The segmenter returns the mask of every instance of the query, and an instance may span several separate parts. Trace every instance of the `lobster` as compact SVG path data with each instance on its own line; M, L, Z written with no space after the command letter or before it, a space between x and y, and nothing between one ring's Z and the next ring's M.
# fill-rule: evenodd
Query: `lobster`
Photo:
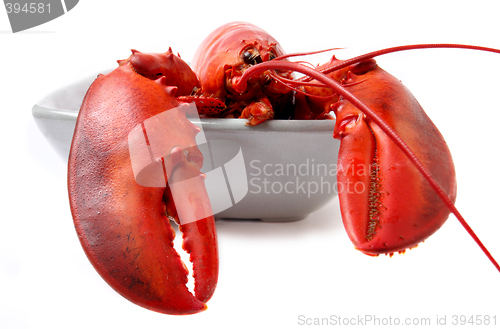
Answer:
M79 239L91 263L110 286L132 302L155 311L170 314L191 314L206 310L206 303L214 292L218 277L218 248L214 219L200 170L204 160L194 138L200 131L188 118L198 115L208 117L240 117L255 125L270 119L328 119L332 111L336 117L334 137L341 140L338 179L339 184L370 186L361 193L339 193L343 223L356 248L368 255L390 254L412 248L438 230L452 211L499 270L499 266L455 208L456 182L452 158L444 139L410 92L395 78L378 67L372 58L389 52L428 46L397 47L342 61L333 58L329 63L313 68L289 61L278 43L264 31L250 24L237 22L224 25L212 33L199 48L192 63L193 70L169 49L165 54L151 54L135 51L112 72L98 77L88 90L81 107L72 143L68 168L68 188L71 209ZM187 270L173 247L174 231L168 220L176 221L183 236L183 248L190 254L195 280L194 296L186 287ZM421 145L416 139L425 134L429 144ZM294 80L293 71L305 74L304 78ZM398 185L398 177L405 180L405 186ZM482 50L499 51L477 47Z

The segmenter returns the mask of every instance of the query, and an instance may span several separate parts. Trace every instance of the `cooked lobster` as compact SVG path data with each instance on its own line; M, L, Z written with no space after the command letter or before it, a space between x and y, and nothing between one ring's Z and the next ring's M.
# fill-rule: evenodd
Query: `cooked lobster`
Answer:
M347 60L332 59L329 63L313 68L289 61L277 41L263 30L248 23L237 22L224 25L208 36L195 55L192 69L170 50L163 54L152 54L135 51L112 72L98 77L89 89L83 101L77 122L69 158L68 183L70 204L78 236L89 259L99 273L115 290L134 303L155 311L171 314L192 314L206 309L206 303L214 292L218 277L218 250L214 219L201 172L203 157L194 140L200 129L189 120L192 116L244 118L252 126L270 119L323 119L335 115L334 137L341 140L339 159L338 185L361 187L339 193L342 216L348 234L357 249L368 255L390 254L414 247L441 227L451 212L458 218L496 267L500 267L454 207L457 187L452 157L443 137L413 96L397 79L379 67L373 58L392 51L430 47L464 47L455 45L425 45L402 47L379 51ZM178 224L184 240L183 245L193 264L195 283L194 295L186 288L187 270L173 247L174 230L168 223L172 220ZM306 75L300 79L294 79L293 70ZM500 52L494 49L471 47L482 50Z

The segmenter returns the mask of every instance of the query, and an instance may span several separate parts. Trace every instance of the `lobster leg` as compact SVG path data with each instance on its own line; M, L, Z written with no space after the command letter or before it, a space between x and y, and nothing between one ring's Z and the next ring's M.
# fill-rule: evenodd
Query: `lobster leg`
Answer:
M252 102L252 103L244 108L239 118L248 119L248 125L257 125L270 119L274 116L274 112L273 112L271 103L267 97L262 97L260 100Z
M135 52L129 60L121 61L119 67L107 75L100 75L89 89L84 99L77 122L68 165L68 186L71 209L79 239L90 261L106 282L124 297L141 306L159 312L171 314L192 314L206 309L205 303L211 296L217 283L218 253L214 221L203 182L204 176L199 172L203 159L196 145L195 137L199 130L186 117L187 104L182 104L175 99L177 88L167 85L165 76L152 80L138 73L132 64ZM166 209L173 207L171 201L165 201L166 182L171 180L183 184L184 190L178 188L175 197L176 212L193 220L180 225L184 240L183 247L190 253L195 273L195 298L186 287L187 270L173 246L174 233ZM168 120L162 120L160 126L154 123L165 114L169 114ZM161 140L161 153L157 154L154 148ZM140 148L140 134L148 137ZM138 173L137 168L145 170Z

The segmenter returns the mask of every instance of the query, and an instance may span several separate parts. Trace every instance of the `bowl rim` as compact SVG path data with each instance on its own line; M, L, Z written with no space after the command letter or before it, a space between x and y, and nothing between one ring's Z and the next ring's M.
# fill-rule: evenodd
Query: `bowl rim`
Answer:
M322 120L270 120L255 126L251 126L247 125L248 119L228 118L202 118L200 120L204 130L227 132L245 131L246 132L285 132L308 133L314 133L333 132L335 121L334 119ZM76 121L78 116L78 111L63 109L58 109L35 104L32 109L32 113L34 117L42 119L70 121Z

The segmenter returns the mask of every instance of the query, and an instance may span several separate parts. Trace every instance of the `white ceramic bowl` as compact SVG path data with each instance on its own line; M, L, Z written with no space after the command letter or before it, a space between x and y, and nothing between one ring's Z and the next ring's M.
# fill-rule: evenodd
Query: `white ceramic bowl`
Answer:
M205 165L201 170L207 174L206 183L216 218L249 219L258 219L266 221L289 221L302 219L322 207L336 196L336 170L339 142L332 137L334 124L334 120L320 121L273 120L251 127L246 125L246 119L201 119L200 149L205 156ZM33 107L33 115L40 130L66 162L68 157L76 120L81 103L88 88L97 75L93 75L48 95ZM207 143L203 139L203 133Z

